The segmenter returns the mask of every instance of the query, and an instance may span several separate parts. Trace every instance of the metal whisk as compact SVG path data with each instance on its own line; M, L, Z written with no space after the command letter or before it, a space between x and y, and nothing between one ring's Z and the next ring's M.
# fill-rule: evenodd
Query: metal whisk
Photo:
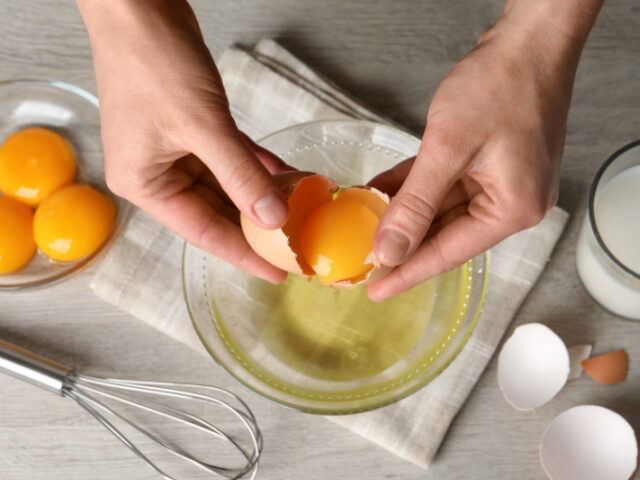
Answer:
M262 448L262 437L255 418L248 406L234 394L216 387L193 384L162 382L151 382L86 376L77 372L72 368L40 356L9 343L0 340L0 371L4 372L62 396L71 398L94 417L128 448L168 480L177 480L162 470L136 447L112 422L116 419L135 429L169 452L192 465L216 476L229 479L238 479L246 475L251 479L255 477ZM118 405L135 408L193 428L228 444L242 455L244 462L241 466L233 468L214 465L198 459L127 418L124 414L105 404L105 399ZM246 431L251 447L243 446L239 441L203 419L184 410L160 403L152 398L201 402L221 408L235 417ZM221 400L221 396L232 402Z

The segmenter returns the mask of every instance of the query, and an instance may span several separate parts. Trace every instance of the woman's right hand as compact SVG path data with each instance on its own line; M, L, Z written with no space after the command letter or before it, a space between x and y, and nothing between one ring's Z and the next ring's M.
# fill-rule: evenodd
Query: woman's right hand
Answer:
M273 282L283 281L287 274L256 255L246 242L238 225L239 210L259 225L276 229L285 222L288 212L287 201L270 174L289 169L280 159L256 145L237 128L231 116L219 74L201 35L194 13L185 0L119 1L77 0L91 40L98 90L107 183L112 191L136 204L191 243L254 275Z

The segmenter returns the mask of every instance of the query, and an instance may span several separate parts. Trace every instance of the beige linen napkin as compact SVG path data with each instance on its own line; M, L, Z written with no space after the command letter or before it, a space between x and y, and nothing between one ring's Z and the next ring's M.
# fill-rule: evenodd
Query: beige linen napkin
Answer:
M372 412L329 418L411 462L426 468L432 460L449 426L481 374L518 308L540 275L567 220L567 213L555 207L538 226L514 235L491 250L489 285L485 306L472 337L455 361L435 380L422 390L397 403ZM234 116L240 128L255 139L287 126L316 119L350 117L386 122L310 69L273 41L263 40L250 52L234 48L227 50L218 63ZM116 305L176 339L206 354L191 325L183 299L180 270L183 241L140 210L136 210L125 230L103 259L91 286L99 297Z

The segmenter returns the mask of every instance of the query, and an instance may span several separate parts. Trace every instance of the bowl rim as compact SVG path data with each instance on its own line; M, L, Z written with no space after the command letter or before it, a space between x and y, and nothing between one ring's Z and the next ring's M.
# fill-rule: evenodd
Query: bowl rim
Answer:
M219 366L233 379L250 391L271 402L300 412L332 416L350 415L378 409L395 403L415 393L423 388L436 378L455 360L466 345L474 331L484 307L489 283L490 250L488 250L474 258L482 257L484 261L482 276L482 288L478 302L478 306L474 314L468 329L461 338L460 342L445 361L426 377L411 387L392 397L382 402L369 404L362 407L350 407L332 410L314 406L301 406L295 403L280 399L259 390L231 371L213 350L205 338L196 321L187 287L186 262L188 248L197 248L184 241L181 268L183 294L188 313L192 324L203 346ZM256 141L258 144L271 137L289 130L317 124L334 123L344 123L361 124L385 128L419 141L417 138L400 129L380 123L366 120L352 119L320 119L293 125L280 129L265 136Z
M99 247L95 251L83 258L74 262L68 262L68 268L40 279L27 282L19 282L0 284L0 293L8 291L13 292L32 290L49 286L67 279L77 273L94 264L97 258L106 252L121 232L131 212L131 207L128 202L122 199L115 215L113 225L108 235ZM99 117L99 102L96 96L80 87L64 81L21 78L17 79L0 80L0 91L6 87L23 86L42 86L60 90L73 94L88 102L95 107ZM19 270L14 273L19 274Z
M299 128L319 124L347 123L356 125L358 124L376 127L381 127L385 129L409 138L410 139L420 142L420 139L410 133L409 131L396 126L370 120L353 118L336 118L319 119L298 123L281 128L259 138L255 143L259 144L273 137L282 133Z
M24 84L25 85L41 85L56 88L73 93L88 101L98 108L99 106L99 100L95 95L82 88L67 82L56 80L46 80L26 78L14 79L0 80L0 88L7 86Z

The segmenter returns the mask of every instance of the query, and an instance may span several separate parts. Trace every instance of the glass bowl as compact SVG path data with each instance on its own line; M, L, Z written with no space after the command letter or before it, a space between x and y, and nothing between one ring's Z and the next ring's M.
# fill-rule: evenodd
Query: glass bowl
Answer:
M29 263L19 270L12 273L0 275L0 290L17 290L38 287L51 284L61 280L89 265L117 235L128 213L129 203L111 194L105 184L103 157L100 133L100 125L98 99L93 95L78 87L64 82L31 80L15 80L13 81L0 81L0 144L11 133L30 126L40 126L58 132L71 144L75 152L77 169L74 181L88 184L111 197L116 207L116 216L109 235L98 250L84 258L73 262L59 262L51 260L38 250Z
M183 262L183 286L188 309L195 328L207 350L226 371L251 390L280 404L311 413L342 414L361 412L390 404L416 391L434 379L455 357L469 338L479 316L487 287L488 256L480 255L454 271L444 274L392 299L379 303L368 301L365 286L347 291L327 288L292 273L282 285L272 285L249 275L205 252L185 243ZM417 153L420 141L403 132L383 125L361 121L336 120L313 122L294 126L265 137L259 143L299 169L315 171L328 176L343 185L363 184L376 174Z

